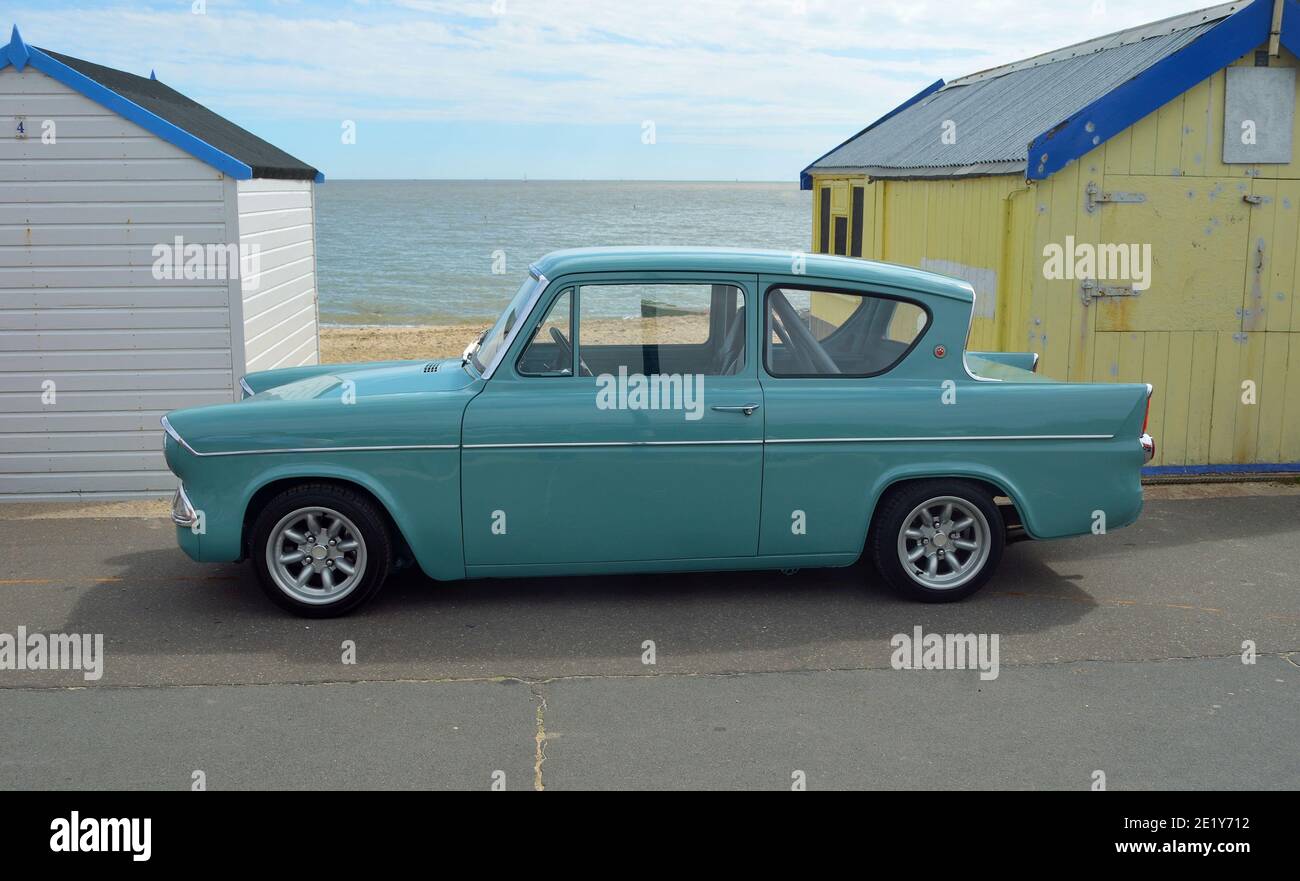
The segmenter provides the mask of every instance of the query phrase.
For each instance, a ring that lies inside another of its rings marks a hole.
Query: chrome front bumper
[[[1140,442],[1145,455],[1144,462],[1149,462],[1155,457],[1155,442],[1151,435],[1145,433],[1140,436]]]
[[[189,528],[194,526],[197,519],[197,513],[188,497],[182,484],[178,488],[173,498],[171,514],[171,518],[176,525]]]

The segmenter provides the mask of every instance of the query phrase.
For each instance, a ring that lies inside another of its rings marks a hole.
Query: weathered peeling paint
[[[1300,461],[1300,308],[1293,303],[1300,278],[1300,211],[1300,163],[1248,166],[1222,163],[1225,74],[1220,71],[1047,179],[1028,183],[1018,175],[926,181],[815,177],[814,186],[866,187],[864,257],[919,266],[944,262],[996,271],[996,311],[973,321],[971,346],[981,349],[1017,350],[1027,345],[1041,354],[1040,373],[1081,381],[1141,380],[1154,385],[1149,428],[1158,440],[1156,465],[1175,467],[1226,466]],[[1084,306],[1077,281],[1043,277],[1042,248],[1069,235],[1084,243],[1150,242],[1154,259],[1151,288],[1135,297],[1099,298]],[[1103,203],[1091,214],[1084,209],[1090,179],[1107,192],[1143,192],[1145,203]],[[1256,382],[1256,404],[1242,403],[1242,381]],[[1270,64],[1300,67],[1285,48]],[[1236,63],[1254,65],[1253,52]]]

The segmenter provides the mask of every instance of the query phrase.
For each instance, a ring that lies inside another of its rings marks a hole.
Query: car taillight
[[[1147,397],[1146,408],[1141,434],[1146,434],[1149,420],[1151,401],[1153,393],[1153,387],[1151,384],[1147,384],[1148,393]]]

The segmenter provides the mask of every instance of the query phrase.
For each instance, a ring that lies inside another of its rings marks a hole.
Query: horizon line
[[[450,178],[412,177],[332,177],[327,175],[322,183],[339,182],[381,181],[404,182],[416,181],[439,182],[483,182],[536,183],[617,182],[650,183],[757,183],[790,184],[798,186],[798,179],[780,180],[689,178],[523,178],[516,177],[506,178],[476,177]]]

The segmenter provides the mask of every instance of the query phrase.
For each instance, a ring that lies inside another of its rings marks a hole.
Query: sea
[[[811,225],[811,193],[799,191],[797,183],[729,182],[338,180],[316,186],[317,273],[321,322],[328,325],[402,325],[480,323],[497,315],[516,290],[533,260],[561,248],[615,245],[680,245],[758,247],[795,251],[808,249]]]

